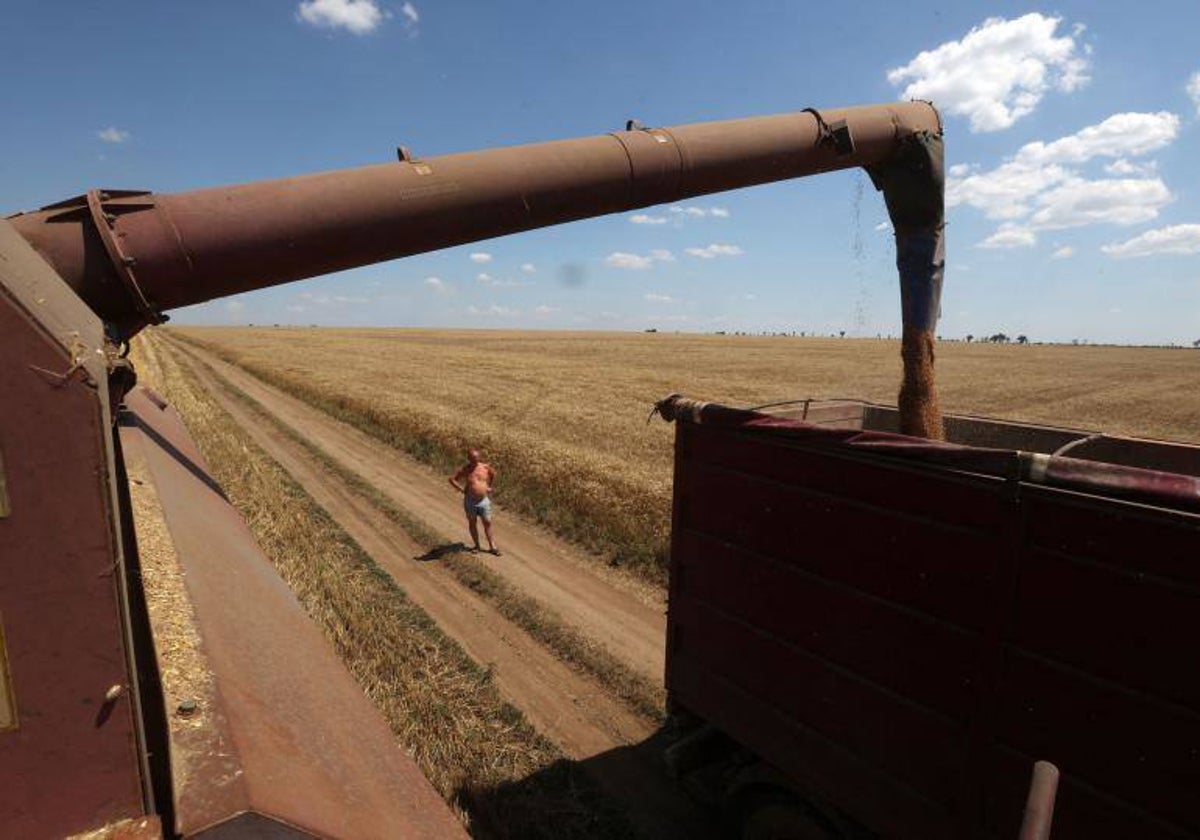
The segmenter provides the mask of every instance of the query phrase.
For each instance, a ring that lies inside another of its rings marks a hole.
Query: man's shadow
[[[467,552],[468,548],[462,541],[457,542],[448,543],[432,548],[425,553],[414,558],[418,561],[427,562],[435,561],[443,558],[449,555]]]

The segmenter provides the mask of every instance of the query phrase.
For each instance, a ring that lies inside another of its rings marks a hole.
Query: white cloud
[[[655,249],[645,256],[623,252],[613,252],[605,258],[605,263],[611,267],[629,270],[646,270],[652,268],[655,262],[675,262],[675,257],[669,250]]]
[[[752,293],[748,293],[744,295],[743,294],[743,298],[748,301],[753,301],[758,299],[757,294]]]
[[[696,205],[678,205],[669,207],[669,212],[676,215],[697,218],[711,217],[724,218],[730,218],[730,213],[726,208],[718,207],[703,207]]]
[[[523,287],[533,285],[533,281],[522,281],[499,278],[496,278],[486,273],[482,273],[476,276],[478,281],[493,288]]]
[[[1101,248],[1104,253],[1116,257],[1140,257],[1155,254],[1175,254],[1186,255],[1200,253],[1200,224],[1181,224],[1148,231],[1125,242],[1106,245]]]
[[[448,285],[440,278],[435,276],[431,276],[424,279],[424,284],[436,292],[441,293],[448,290]]]
[[[1162,148],[1177,138],[1180,127],[1180,118],[1173,113],[1163,111],[1153,113],[1127,112],[1114,114],[1098,124],[1086,127],[1077,133],[1063,137],[1048,144],[1038,141],[1028,143],[1019,150],[1015,158],[1017,162],[1033,166],[1052,164],[1079,164],[1099,156],[1110,157],[1139,156]]]
[[[374,30],[383,22],[385,15],[374,0],[307,0],[301,2],[297,10],[297,18],[314,26],[326,28],[343,28],[357,35],[364,35]]]
[[[887,221],[883,221],[878,224],[873,229],[878,232],[891,231],[892,227],[891,223]]]
[[[469,255],[469,259],[473,262],[479,264],[485,264],[489,263],[493,260],[493,256],[489,253],[485,252],[474,252]]]
[[[1190,77],[1186,87],[1186,90],[1196,108],[1198,117],[1200,114],[1200,71],[1198,71]]]
[[[668,303],[673,300],[671,296],[652,292],[644,295],[644,299],[651,302]]]
[[[1060,229],[1099,223],[1126,225],[1142,223],[1156,218],[1160,209],[1172,200],[1172,195],[1161,179],[1117,179],[1093,181],[1072,177],[1037,197],[1038,208],[1030,218],[1031,225],[1041,229]]]
[[[543,304],[536,307],[533,311],[536,316],[543,317],[553,314],[559,311],[558,308]]]
[[[337,304],[345,305],[348,304],[363,304],[371,302],[369,298],[353,296],[320,294],[309,292],[301,292],[299,297],[309,303],[319,306],[329,306]]]
[[[887,80],[894,85],[907,84],[900,99],[927,99],[935,102],[944,112],[969,117],[971,132],[989,132],[1007,128],[1035,109],[1047,91],[1054,89],[1069,93],[1087,82],[1087,48],[1077,49],[1076,40],[1083,30],[1078,25],[1070,34],[1054,37],[1061,19],[1033,12],[1016,19],[989,18],[958,41],[951,41],[919,54],[906,65],[888,71]]]
[[[1122,158],[1105,165],[1104,170],[1108,175],[1127,176],[1132,175],[1143,176],[1154,175],[1157,171],[1157,161],[1151,161],[1140,163],[1135,163],[1123,158]]]
[[[1014,219],[1031,212],[1031,201],[1041,193],[1074,177],[1070,164],[1082,164],[1096,157],[1115,157],[1136,156],[1160,149],[1174,140],[1178,135],[1180,122],[1176,115],[1165,112],[1153,113],[1125,113],[1113,115],[1101,123],[1049,143],[1038,141],[1026,144],[1009,160],[989,171],[978,171],[968,166],[954,166],[946,186],[946,199],[949,206],[964,204],[978,208],[992,219]],[[1122,166],[1112,165],[1113,171],[1135,167],[1127,161]]]
[[[719,256],[736,256],[745,253],[739,246],[728,244],[714,243],[702,248],[690,248],[686,249],[686,253],[702,259],[712,259]]]
[[[604,259],[607,266],[628,270],[646,270],[651,268],[653,264],[653,259],[648,256],[644,256],[623,252],[613,252]]]
[[[645,225],[658,225],[667,223],[670,220],[665,216],[661,216],[645,214],[634,214],[628,218],[631,223]]]
[[[484,308],[480,308],[473,305],[468,307],[468,313],[474,315],[501,317],[513,317],[520,314],[520,310],[515,309],[499,305],[494,305]]]
[[[537,270],[535,264],[527,262],[520,265],[520,270],[527,274],[531,274],[536,273]]]
[[[1136,224],[1156,218],[1160,209],[1173,199],[1163,180],[1151,176],[1156,170],[1155,163],[1135,163],[1127,159],[1161,149],[1177,138],[1181,124],[1178,116],[1167,112],[1116,114],[1095,125],[1048,143],[1037,141],[1022,146],[1015,155],[992,170],[982,171],[975,167],[953,168],[958,174],[947,178],[946,195],[947,206],[968,205],[982,211],[988,218],[1011,222],[1021,221],[1020,227],[1030,230],[1067,228],[1099,223]],[[1076,167],[1101,157],[1117,158],[1105,168],[1109,174],[1144,176],[1095,180],[1082,177]],[[1014,247],[1012,235],[998,232],[983,243],[986,247]]]
[[[1072,257],[1075,252],[1073,246],[1063,246],[1054,251],[1051,258],[1058,259],[1064,259]]]
[[[131,137],[130,132],[111,126],[97,132],[98,138],[106,143],[117,144],[126,143]]]
[[[1068,171],[1060,166],[1031,167],[1010,160],[990,171],[974,172],[962,178],[948,178],[946,184],[946,204],[950,207],[964,204],[980,210],[990,219],[1015,219],[1030,212],[1030,199],[1067,177]]]
[[[401,8],[401,14],[405,17],[407,25],[414,26],[419,22],[420,18],[417,8],[410,2],[405,2]]]
[[[978,244],[978,247],[992,249],[1007,249],[1033,246],[1037,241],[1035,233],[1027,228],[1010,223],[1000,225],[996,232]]]
[[[245,303],[239,300],[236,299],[225,302],[225,309],[229,315],[235,317],[243,315],[245,313],[246,307]]]

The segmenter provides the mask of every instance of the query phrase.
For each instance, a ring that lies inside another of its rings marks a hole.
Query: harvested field
[[[894,404],[901,373],[898,341],[657,334],[270,328],[171,328],[173,334],[206,347],[273,384],[442,469],[450,469],[468,443],[483,448],[500,473],[497,501],[655,580],[662,581],[670,496],[671,428],[662,423],[645,423],[652,402],[669,392],[745,406],[794,398],[852,397]],[[1135,435],[1196,441],[1200,438],[1200,354],[1189,350],[1071,346],[1008,346],[952,343],[939,345],[938,376],[943,410]]]
[[[596,678],[635,711],[651,721],[661,721],[666,696],[657,683],[632,670],[595,640],[582,634],[546,605],[529,596],[466,549],[465,545],[437,531],[411,511],[400,507],[385,493],[331,456],[313,441],[297,432],[269,412],[266,407],[193,355],[194,349],[184,352],[202,384],[208,385],[213,396],[223,391],[247,408],[258,426],[267,425],[277,434],[296,445],[315,463],[403,530],[421,549],[423,562],[435,560],[447,569],[459,583],[493,605],[502,616],[527,632],[559,658],[585,674]]]
[[[205,392],[178,353],[152,337],[137,344],[136,359],[143,382],[161,390],[179,410],[223,489],[245,518],[263,550],[391,726],[398,739],[436,788],[457,808],[475,837],[626,837],[635,833],[626,818],[600,788],[500,695],[491,669],[478,665],[420,609],[349,535]]]

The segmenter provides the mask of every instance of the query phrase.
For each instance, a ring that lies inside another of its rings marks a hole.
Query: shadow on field
[[[713,840],[721,837],[719,815],[692,799],[669,776],[662,757],[668,736],[661,730],[638,744],[614,748],[580,761],[561,760],[521,780],[492,786],[459,789],[458,800],[472,816],[472,836],[490,838],[647,838]]]
[[[447,556],[468,551],[467,545],[460,541],[458,542],[448,543],[432,548],[425,553],[413,559],[423,562],[429,562],[438,560]]]

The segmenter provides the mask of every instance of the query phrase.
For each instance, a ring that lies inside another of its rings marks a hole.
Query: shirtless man
[[[459,492],[463,494],[464,508],[475,551],[480,551],[480,546],[476,519],[482,519],[490,553],[499,557],[501,553],[493,541],[491,522],[491,501],[489,497],[496,475],[495,469],[482,461],[478,449],[472,449],[468,451],[468,462],[449,478],[449,483]]]

